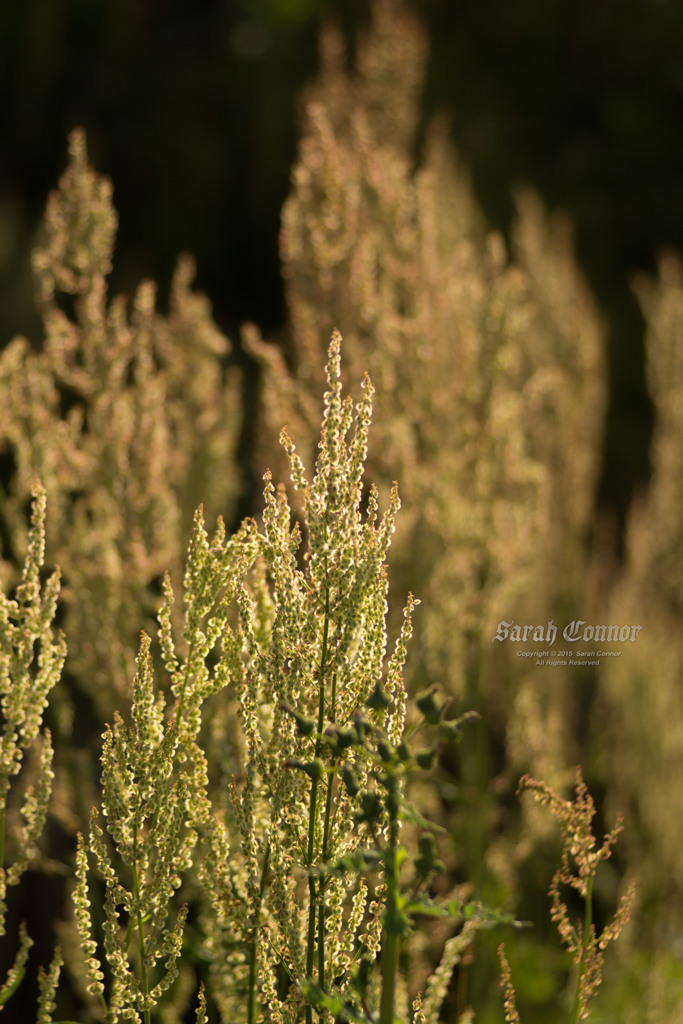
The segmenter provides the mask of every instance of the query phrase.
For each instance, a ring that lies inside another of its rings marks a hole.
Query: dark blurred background
[[[236,342],[239,324],[253,319],[268,335],[286,322],[277,245],[280,212],[296,152],[296,95],[316,71],[319,19],[335,15],[349,36],[368,18],[369,0],[2,0],[0,15],[0,344],[21,332],[40,342],[40,327],[34,311],[30,258],[47,196],[65,166],[67,132],[77,124],[87,128],[91,160],[113,179],[120,222],[112,289],[130,294],[144,275],[159,281],[162,305],[178,252],[191,251],[198,262],[198,284],[212,299],[217,320]],[[683,250],[683,3],[671,0],[415,0],[432,34],[432,54],[424,100],[425,119],[436,109],[450,109],[458,151],[473,174],[477,194],[492,224],[505,230],[512,213],[512,190],[518,182],[533,185],[549,207],[568,208],[575,222],[579,258],[609,323],[612,388],[602,499],[622,516],[633,489],[646,480],[651,413],[643,384],[643,322],[628,285],[634,271],[655,269],[657,252],[668,246]]]

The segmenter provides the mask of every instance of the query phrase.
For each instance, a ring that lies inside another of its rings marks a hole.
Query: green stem
[[[175,720],[176,729],[179,729],[181,722],[184,709],[184,702],[188,686],[190,669],[194,653],[194,640],[190,645],[187,657],[185,663],[185,669],[183,683],[178,699]]]
[[[262,868],[257,906],[254,913],[254,933],[249,945],[249,972],[247,1014],[247,1024],[255,1024],[256,1018],[256,985],[257,963],[257,936],[258,920],[266,883],[266,878],[269,867],[270,845],[268,844],[265,851]]]
[[[398,850],[398,820],[393,816],[390,821],[388,843],[384,854],[385,874],[387,885],[387,893],[381,955],[382,983],[379,1024],[394,1024],[394,1010],[396,983],[399,959],[401,928],[399,905]]]
[[[485,801],[491,773],[490,764],[490,746],[488,736],[482,721],[474,721],[463,731],[460,746],[462,789],[467,805],[464,809],[465,843],[465,855],[467,862],[467,876],[480,892],[487,880],[486,865],[486,852],[487,840],[485,823],[487,819]],[[478,638],[470,636],[468,640],[468,668],[466,672],[466,693],[467,707],[483,713],[481,687],[484,665],[484,655]]]
[[[583,937],[575,997],[572,1012],[572,1024],[579,1024],[582,1006],[582,988],[589,945],[591,940],[592,920],[592,896],[593,874],[590,874],[587,880],[586,887]]]
[[[0,809],[0,869],[4,869],[4,856],[5,834],[5,829],[6,809],[5,802],[3,799]]]
[[[10,779],[8,774],[0,776],[0,868],[4,870],[4,852],[5,844],[7,803],[10,789]],[[16,733],[12,745],[17,748]],[[6,726],[6,730],[11,726]],[[3,735],[3,742],[5,738]]]
[[[320,985],[324,990],[325,968],[325,907],[324,896],[326,885],[326,877],[320,879],[318,914],[318,980]],[[321,857],[322,864],[326,864],[329,859],[329,839],[331,827],[332,803],[334,780],[334,771],[336,764],[336,759],[332,758],[330,773],[328,777],[323,832],[323,839]],[[336,694],[336,675],[334,675],[332,681],[330,722],[334,724],[335,716]]]
[[[140,905],[140,888],[137,858],[137,827],[134,825],[133,838],[134,853],[133,868],[133,884],[137,910],[136,914],[140,954],[141,985],[146,1004],[143,1013],[144,1024],[151,1024],[151,1014],[147,1004],[147,999],[149,995],[149,981],[146,963],[146,944],[145,939],[143,917]]]
[[[307,944],[306,974],[309,979],[313,976],[315,953],[316,914],[317,904],[316,883],[312,871],[315,855],[315,825],[317,814],[318,778],[314,775],[311,781],[307,858],[306,865],[308,869],[309,905]],[[325,689],[324,684],[326,667],[329,630],[329,585],[325,587],[325,609],[321,655],[318,680],[319,692],[317,735],[315,750],[315,758],[319,758],[321,751],[321,740],[325,719]],[[312,1007],[307,1004],[305,1012],[306,1024],[312,1024],[313,1016]]]

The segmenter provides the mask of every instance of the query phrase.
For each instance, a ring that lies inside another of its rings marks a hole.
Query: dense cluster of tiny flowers
[[[404,693],[401,672],[409,626],[385,665],[387,596],[384,564],[399,500],[394,494],[388,511],[379,519],[376,494],[372,490],[362,513],[362,479],[370,420],[372,388],[366,379],[357,408],[341,395],[340,338],[335,334],[330,349],[323,425],[315,473],[311,482],[287,433],[281,439],[290,460],[292,482],[302,498],[301,525],[296,522],[283,490],[275,488],[267,473],[259,564],[238,594],[240,641],[244,658],[240,689],[240,717],[248,754],[242,786],[233,790],[249,895],[257,915],[264,861],[267,857],[274,877],[264,898],[271,909],[267,929],[258,929],[259,962],[268,963],[274,949],[297,981],[305,978],[310,911],[301,912],[299,895],[308,871],[352,852],[362,840],[362,831],[353,828],[354,805],[334,778],[340,766],[333,744],[322,742],[322,735],[350,729],[378,681],[385,677],[391,710],[372,713],[397,735],[402,732]],[[365,915],[365,887],[354,894],[340,878],[322,880],[310,899],[325,899],[325,946],[327,958],[323,983],[347,974]],[[286,1003],[300,999],[295,985],[284,1002],[269,982],[264,992],[272,1013],[290,1019]],[[368,765],[357,748],[345,757],[361,781],[367,776]],[[329,787],[334,787],[335,818],[329,818]],[[268,979],[276,963],[263,973]]]
[[[104,734],[102,761],[102,823],[94,811],[87,845],[105,889],[105,916],[101,943],[96,937],[88,885],[89,864],[85,840],[79,841],[75,906],[91,993],[103,999],[112,1022],[151,1013],[176,981],[187,907],[177,903],[184,877],[194,864],[203,893],[200,920],[215,998],[225,1022],[246,1009],[249,1022],[265,1012],[272,1021],[293,1022],[311,1014],[303,995],[310,982],[353,998],[357,958],[375,959],[387,927],[385,902],[391,883],[363,876],[378,860],[365,847],[397,840],[401,776],[387,771],[402,740],[406,716],[404,672],[416,601],[410,597],[392,653],[387,652],[388,583],[385,562],[399,505],[396,487],[382,516],[374,487],[364,496],[363,477],[372,407],[372,386],[366,377],[357,405],[342,396],[339,334],[332,335],[319,452],[311,481],[287,433],[282,433],[293,484],[301,498],[299,522],[284,492],[266,475],[262,529],[250,520],[230,539],[221,521],[210,538],[200,509],[196,514],[184,576],[182,645],[173,622],[174,587],[167,577],[159,624],[161,654],[168,681],[166,693],[156,687],[149,637],[142,633],[128,724],[118,712]],[[213,779],[200,742],[206,702],[223,699],[229,684],[237,688],[235,727],[242,736],[240,763],[223,759]],[[428,989],[429,1018],[435,1018],[457,955],[471,937],[466,925],[448,950]],[[392,978],[398,1000],[408,998]]]
[[[38,855],[38,844],[47,815],[53,777],[53,751],[50,731],[42,725],[50,692],[60,678],[66,654],[64,637],[55,633],[53,626],[60,586],[60,573],[56,569],[44,584],[40,579],[45,560],[46,494],[41,484],[35,479],[32,486],[33,504],[25,561],[13,597],[8,597],[0,586],[0,706],[1,710],[0,761],[0,937],[6,934],[7,887],[17,885],[22,875]],[[20,928],[18,950],[6,977],[0,981],[0,1005],[5,1001],[23,975],[32,941],[23,924]]]

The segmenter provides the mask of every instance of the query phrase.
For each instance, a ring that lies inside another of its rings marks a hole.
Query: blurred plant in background
[[[396,539],[397,577],[430,599],[416,654],[428,678],[443,678],[454,696],[481,692],[500,700],[490,653],[495,624],[513,609],[521,618],[576,601],[582,585],[586,538],[593,512],[605,394],[602,334],[595,310],[573,262],[567,225],[547,219],[533,196],[521,195],[510,259],[501,238],[488,235],[442,123],[432,124],[418,168],[413,157],[426,52],[425,33],[397,4],[374,4],[374,24],[358,43],[356,69],[347,71],[340,35],[329,28],[322,38],[322,75],[306,96],[304,131],[291,194],[283,211],[282,258],[291,318],[291,374],[278,351],[247,337],[262,359],[266,377],[263,406],[273,427],[281,421],[308,424],[309,445],[313,445],[325,329],[342,324],[350,372],[367,366],[377,389],[377,450],[370,457],[370,474],[384,491],[395,474],[401,478],[408,511]]]
[[[14,580],[8,553],[19,559],[27,547],[22,512],[35,474],[50,495],[51,513],[46,540],[48,561],[64,566],[64,628],[70,644],[69,675],[101,714],[110,715],[133,679],[136,636],[158,607],[162,574],[167,570],[177,579],[183,543],[200,494],[209,514],[230,513],[240,481],[233,457],[241,414],[238,381],[222,367],[229,344],[212,321],[207,300],[190,290],[193,268],[188,258],[180,262],[173,283],[168,317],[155,312],[155,286],[145,281],[134,296],[130,318],[123,296],[108,302],[107,289],[117,223],[109,182],[88,167],[84,135],[77,131],[70,136],[70,164],[47,206],[45,239],[33,259],[46,338],[38,348],[17,337],[0,356],[0,387],[3,415],[0,425],[0,445],[13,468],[0,513],[6,548],[2,574],[6,583]]]
[[[680,626],[683,607],[683,527],[681,518],[683,469],[683,274],[680,259],[670,254],[661,259],[657,279],[639,278],[635,286],[647,323],[647,376],[656,416],[650,455],[652,473],[649,487],[634,502],[627,525],[625,559],[611,593],[610,617],[624,619],[635,616],[643,623],[642,637],[627,658],[609,658],[600,671],[596,721],[601,724],[591,737],[594,756],[606,781],[608,806],[623,806],[636,826],[628,838],[629,857],[639,873],[639,916],[641,932],[665,960],[679,961],[683,945],[683,869],[681,824],[683,817],[679,781],[683,767],[683,718],[681,714],[681,681],[683,677],[683,637]]]
[[[291,424],[314,445],[324,330],[338,324],[344,333],[346,359],[354,374],[366,366],[377,388],[375,425],[378,442],[369,458],[368,472],[383,494],[398,475],[406,508],[393,545],[392,580],[422,596],[426,608],[418,620],[409,676],[416,689],[438,679],[450,695],[483,715],[463,739],[456,763],[447,767],[441,805],[434,808],[452,831],[451,866],[498,898],[516,899],[519,867],[549,827],[544,817],[524,808],[524,839],[500,827],[499,791],[512,790],[524,769],[561,787],[572,779],[569,768],[580,756],[575,727],[581,715],[580,692],[572,676],[515,659],[492,640],[500,619],[534,622],[577,616],[584,599],[606,398],[603,333],[599,317],[574,261],[569,225],[559,217],[549,218],[533,195],[522,192],[509,244],[488,231],[440,118],[427,127],[421,155],[415,155],[428,42],[420,25],[399,3],[374,3],[373,22],[357,43],[354,68],[349,71],[340,34],[330,27],[322,35],[320,76],[305,95],[303,133],[290,196],[283,210],[281,249],[292,328],[284,352],[261,341],[252,327],[244,337],[264,368],[263,415],[272,435],[281,421]],[[491,948],[488,968],[475,968],[474,990],[490,992],[496,956]]]

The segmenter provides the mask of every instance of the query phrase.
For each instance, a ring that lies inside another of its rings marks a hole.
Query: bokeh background
[[[77,124],[87,128],[92,163],[113,178],[120,221],[112,289],[131,294],[142,276],[156,279],[164,296],[178,252],[192,251],[198,263],[198,285],[210,295],[218,321],[235,341],[242,322],[254,321],[269,335],[286,319],[276,237],[297,141],[296,96],[316,70],[318,29],[322,17],[336,17],[348,35],[352,57],[355,29],[369,18],[368,0],[96,0],[4,0],[0,19],[0,334],[3,344],[17,332],[39,339],[29,258],[36,241],[46,197],[64,167],[66,135]],[[492,224],[505,230],[512,214],[512,189],[521,182],[534,186],[549,207],[569,209],[575,224],[579,258],[609,323],[611,396],[601,497],[622,518],[632,492],[646,479],[651,415],[643,380],[642,318],[628,283],[638,269],[653,270],[657,254],[668,246],[683,250],[683,135],[683,7],[675,0],[513,0],[415,0],[429,28],[432,50],[424,99],[425,125],[436,108],[449,111],[458,151],[472,173],[478,198]]]

